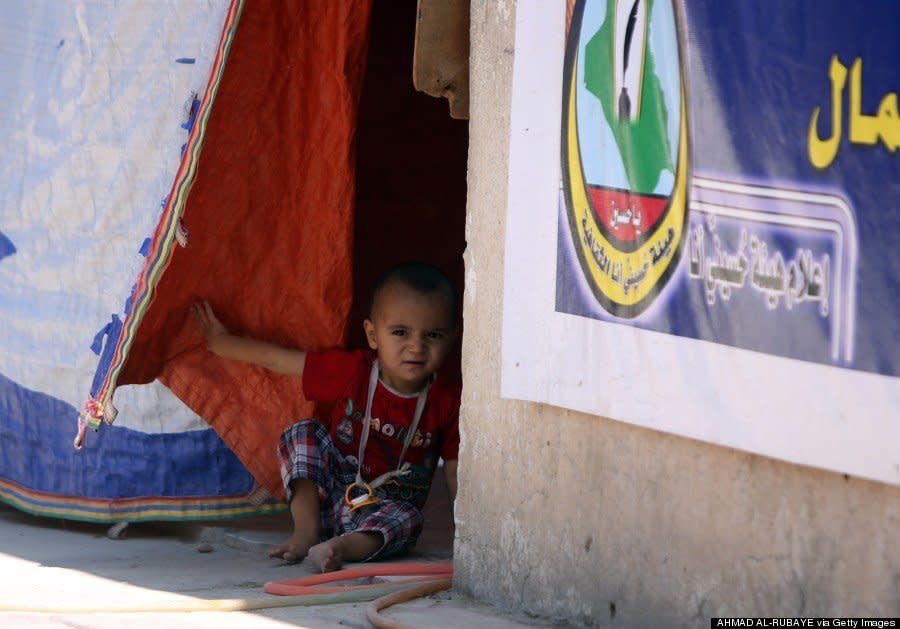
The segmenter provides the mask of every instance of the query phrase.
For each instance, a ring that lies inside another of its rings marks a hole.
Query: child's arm
[[[307,352],[286,348],[266,342],[230,334],[214,313],[210,305],[206,301],[197,303],[192,306],[192,313],[195,323],[206,340],[209,351],[222,357],[251,363],[279,373],[300,376],[302,377]]]
[[[457,491],[457,468],[458,460],[454,459],[455,460],[444,460],[444,473],[451,500],[451,508],[455,502]]]

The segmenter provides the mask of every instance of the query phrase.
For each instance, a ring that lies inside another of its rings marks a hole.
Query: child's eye
[[[391,332],[392,335],[401,337],[406,335],[406,331],[401,329],[396,329]]]
[[[444,334],[440,332],[431,332],[427,334],[428,339],[437,340],[444,338]]]

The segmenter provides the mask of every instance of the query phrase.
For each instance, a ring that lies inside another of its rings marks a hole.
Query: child
[[[337,402],[328,425],[310,419],[293,425],[282,434],[278,451],[281,471],[293,521],[293,535],[271,551],[268,556],[296,562],[307,556],[321,572],[339,569],[344,561],[365,561],[394,554],[412,547],[422,529],[422,509],[438,459],[442,456],[451,499],[455,500],[460,389],[437,374],[456,338],[456,293],[449,279],[433,266],[410,262],[389,269],[376,282],[365,330],[370,350],[306,352],[229,334],[206,301],[193,306],[193,316],[211,351],[220,356],[257,364],[270,370],[302,378],[303,393],[308,400]]]

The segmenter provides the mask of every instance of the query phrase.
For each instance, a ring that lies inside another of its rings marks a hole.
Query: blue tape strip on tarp
[[[93,397],[96,396],[110,367],[118,340],[122,332],[123,324],[118,315],[113,314],[109,323],[97,333],[90,347],[93,352],[100,355],[100,359],[93,378],[90,395]]]
[[[15,253],[17,251],[12,241],[1,232],[0,233],[0,260]]]

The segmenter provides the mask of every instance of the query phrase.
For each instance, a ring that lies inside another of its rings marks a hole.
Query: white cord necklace
[[[361,475],[365,452],[372,420],[371,414],[374,397],[378,382],[380,369],[377,358],[372,365],[368,384],[366,408],[360,440],[357,471],[355,481],[346,488],[345,495],[345,500],[351,508],[351,512],[364,506],[377,503],[381,501],[374,493],[378,488],[390,480],[398,476],[403,476],[409,473],[409,463],[403,461],[406,452],[413,439],[422,415],[429,390],[432,383],[431,377],[417,397],[417,403],[412,422],[406,435],[396,469],[382,474],[369,483],[365,482]],[[350,493],[356,486],[366,492],[354,498],[350,498]]]

